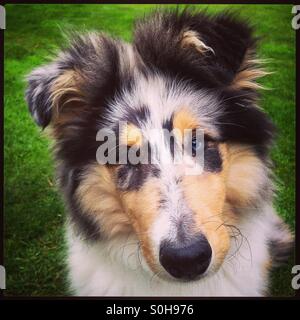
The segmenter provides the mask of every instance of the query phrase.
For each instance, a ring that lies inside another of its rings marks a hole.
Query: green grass
[[[133,20],[155,7],[151,5],[6,5],[7,17],[7,28],[5,32],[5,138],[5,193],[4,197],[5,213],[5,264],[7,271],[7,295],[68,295],[65,279],[66,271],[63,258],[65,250],[63,235],[64,211],[60,195],[54,186],[53,175],[53,162],[49,150],[49,142],[32,121],[24,101],[24,91],[25,85],[23,78],[30,70],[46,61],[48,55],[62,40],[61,30],[66,28],[94,30],[101,30],[129,41],[132,35]],[[259,50],[260,57],[273,59],[268,68],[276,72],[264,80],[264,84],[274,89],[263,93],[262,105],[279,128],[279,137],[272,154],[279,186],[276,204],[279,213],[294,231],[295,217],[295,33],[291,27],[291,5],[285,5],[238,5],[209,5],[209,11],[216,11],[231,7],[241,9],[241,15],[250,18],[257,28],[257,34],[263,37],[263,43]],[[293,262],[292,257],[289,264],[272,274],[272,292],[275,295],[287,296],[295,294],[291,288],[291,266]]]

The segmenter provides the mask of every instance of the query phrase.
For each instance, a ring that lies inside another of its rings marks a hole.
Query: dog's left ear
[[[194,80],[203,88],[207,87],[212,88],[219,87],[224,88],[228,87],[239,90],[246,89],[256,89],[260,86],[254,81],[265,74],[257,65],[255,55],[256,39],[253,35],[253,30],[249,24],[232,13],[223,13],[212,16],[202,12],[193,13],[189,9],[182,12],[176,11],[169,11],[157,12],[148,18],[141,20],[137,23],[134,41],[137,50],[148,67],[161,70],[167,74],[171,74]]]

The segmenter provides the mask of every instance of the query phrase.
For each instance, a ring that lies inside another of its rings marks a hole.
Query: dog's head
[[[241,209],[255,205],[269,196],[269,180],[265,162],[274,127],[263,111],[256,106],[260,86],[255,80],[265,74],[259,67],[255,54],[256,39],[252,37],[252,28],[227,13],[210,17],[202,13],[190,13],[186,11],[157,13],[137,23],[133,43],[129,44],[97,33],[76,36],[52,63],[33,71],[28,78],[29,84],[26,97],[32,114],[37,123],[43,127],[49,126],[56,142],[55,152],[59,165],[60,182],[70,208],[72,220],[83,234],[92,240],[99,237],[109,239],[122,234],[134,233],[139,240],[145,259],[152,270],[163,276],[189,280],[219,269],[230,247],[230,229],[240,217]],[[155,162],[145,163],[130,163],[102,164],[97,161],[97,152],[104,142],[96,138],[100,129],[107,129],[117,134],[116,146],[112,148],[106,148],[105,155],[109,155],[116,150],[119,158],[121,149],[138,153],[145,144]],[[174,158],[174,146],[180,146],[185,138],[186,130],[193,132],[199,128],[203,134],[202,144],[192,139],[192,152],[185,156],[193,164],[194,151],[201,147],[204,155],[203,172],[196,174],[186,174],[188,162],[177,163],[166,161]],[[176,130],[172,144],[155,134],[152,129]],[[119,122],[126,122],[126,126],[120,127]]]

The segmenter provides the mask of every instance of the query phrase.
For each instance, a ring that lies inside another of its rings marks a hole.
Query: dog
[[[47,129],[54,141],[58,183],[67,207],[66,234],[70,286],[72,294],[83,296],[263,296],[269,294],[269,278],[272,268],[287,260],[293,244],[293,237],[288,227],[276,213],[273,206],[274,188],[269,150],[273,143],[276,130],[274,125],[258,104],[262,87],[256,80],[267,74],[256,54],[258,40],[251,25],[234,13],[226,12],[211,15],[206,12],[186,10],[156,11],[136,21],[132,44],[96,32],[72,34],[69,41],[49,64],[33,70],[29,76],[26,97],[30,112],[38,125]],[[192,151],[186,157],[195,164],[193,151],[201,146],[203,157],[202,171],[197,174],[187,174],[187,162],[173,163],[162,159],[174,159],[174,150],[184,142],[186,129],[192,132]],[[118,163],[121,154],[134,150],[137,154],[146,143],[154,163]],[[104,129],[116,134],[116,145],[97,158],[97,153],[106,141],[97,139],[98,131]],[[172,144],[152,133],[151,129],[176,130]],[[114,149],[118,159],[114,164],[102,162],[104,156],[112,154]],[[194,140],[194,132],[199,129],[203,134],[202,144]],[[120,127],[121,122],[127,125]]]

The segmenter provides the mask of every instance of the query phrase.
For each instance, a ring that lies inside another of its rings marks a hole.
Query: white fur
[[[138,241],[134,235],[107,241],[102,240],[94,243],[87,243],[74,234],[70,225],[68,225],[69,265],[71,286],[75,295],[86,296],[259,296],[263,295],[268,285],[268,281],[265,266],[269,259],[267,242],[273,235],[274,223],[278,220],[272,208],[266,204],[260,212],[247,212],[237,226],[243,235],[237,243],[232,239],[231,247],[220,269],[215,273],[193,282],[180,282],[173,280],[168,281],[159,278],[159,275],[155,275],[151,272],[144,259],[138,245]]]
[[[150,109],[150,120],[142,127],[143,135],[147,138],[152,138],[153,129],[161,128],[163,122],[171,118],[172,115],[183,107],[188,107],[192,114],[196,112],[195,116],[201,118],[201,123],[208,129],[218,134],[216,126],[212,124],[212,120],[216,118],[222,107],[219,100],[216,96],[211,94],[206,90],[196,90],[189,82],[178,79],[168,79],[165,75],[157,73],[156,75],[146,78],[138,72],[134,73],[133,89],[130,91],[125,90],[118,95],[110,107],[107,116],[108,121],[112,124],[124,119],[129,110],[139,110],[139,107],[146,106]]]

